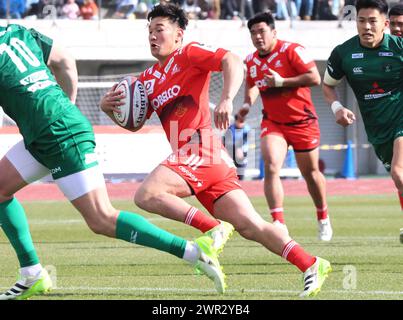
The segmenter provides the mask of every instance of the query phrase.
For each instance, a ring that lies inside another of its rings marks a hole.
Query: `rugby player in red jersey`
[[[311,97],[310,86],[320,85],[320,76],[314,61],[307,54],[304,47],[298,44],[285,41],[278,39],[273,17],[270,12],[265,12],[256,15],[247,22],[253,44],[257,50],[246,58],[246,79],[244,105],[239,111],[239,116],[247,116],[250,107],[255,101],[260,91],[263,104],[263,117],[261,125],[261,150],[265,169],[264,190],[274,224],[288,232],[284,219],[283,210],[284,191],[280,178],[280,171],[287,154],[288,147],[292,146],[295,153],[297,164],[307,184],[308,190],[316,207],[318,226],[318,238],[323,241],[330,241],[333,233],[327,212],[326,191],[326,181],[319,169],[319,155],[320,133],[317,115]]]
[[[208,93],[210,74],[213,70],[223,72],[223,88],[220,101],[214,111],[214,121],[217,128],[227,130],[233,107],[233,100],[243,80],[243,67],[241,59],[227,50],[210,48],[195,42],[183,45],[184,31],[188,21],[183,10],[174,4],[159,4],[148,14],[149,26],[149,41],[152,55],[159,61],[140,75],[139,79],[145,84],[150,105],[150,113],[154,111],[159,117],[173,152],[168,158],[149,174],[136,193],[135,202],[140,208],[172,219],[190,224],[203,232],[209,232],[209,220],[218,223],[182,199],[194,194],[214,218],[231,223],[243,237],[260,243],[269,250],[286,259],[304,272],[304,289],[300,296],[313,296],[317,294],[331,269],[330,263],[322,258],[312,256],[307,253],[282,230],[265,221],[255,210],[239,183],[234,163],[224,148],[219,137],[215,136],[211,124]],[[101,108],[113,119],[112,112],[117,110],[123,95],[112,90],[101,99]],[[223,246],[217,245],[215,249],[220,250]]]

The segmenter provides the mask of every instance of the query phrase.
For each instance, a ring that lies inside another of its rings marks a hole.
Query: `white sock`
[[[189,241],[187,241],[185,250],[184,254],[183,259],[193,264],[199,259],[200,253],[198,248],[196,244]]]
[[[40,274],[42,270],[42,267],[40,263],[36,264],[31,266],[20,268],[20,272],[23,277],[29,277],[36,276]]]

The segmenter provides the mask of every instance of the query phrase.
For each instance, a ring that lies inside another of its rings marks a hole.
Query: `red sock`
[[[283,208],[272,208],[274,209],[270,209],[270,211],[273,221],[279,220],[278,221],[284,224],[285,222],[284,217]]]
[[[303,272],[304,272],[316,262],[316,258],[312,256],[305,252],[303,248],[293,240],[292,240],[286,244],[282,251],[282,257],[297,267]]]
[[[399,198],[401,207],[402,212],[403,210],[403,194],[398,193]]]
[[[188,210],[184,223],[190,225],[204,233],[209,230],[210,230],[216,226],[219,225],[219,221],[215,219],[208,216],[196,208],[192,207]]]
[[[317,219],[319,220],[323,220],[328,218],[328,214],[327,212],[328,210],[327,205],[325,205],[321,208],[316,208],[317,212]]]

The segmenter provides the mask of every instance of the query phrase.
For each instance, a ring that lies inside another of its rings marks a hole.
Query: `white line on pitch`
[[[204,289],[182,288],[162,288],[140,287],[123,288],[119,287],[86,287],[81,286],[77,287],[58,287],[54,290],[69,291],[109,291],[132,292],[148,291],[149,292],[186,292],[203,293],[210,292],[214,293],[217,291],[210,289]],[[403,291],[395,291],[373,290],[368,291],[360,290],[324,290],[321,292],[325,294],[328,293],[344,294],[353,295],[403,295]],[[241,293],[282,293],[297,294],[301,292],[297,290],[286,290],[264,289],[230,289],[226,292]],[[7,287],[0,287],[1,291],[9,288]]]

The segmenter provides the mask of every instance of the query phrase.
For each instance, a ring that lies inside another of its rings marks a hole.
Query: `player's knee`
[[[13,198],[13,194],[11,194],[0,185],[0,203],[6,202],[7,201]]]
[[[403,168],[399,167],[392,167],[391,172],[391,176],[397,188],[400,190],[403,188]]]
[[[249,220],[244,220],[234,225],[234,226],[238,233],[243,237],[248,240],[256,240],[256,236],[258,232],[258,231],[253,221]]]
[[[116,218],[109,214],[100,213],[95,217],[92,219],[87,219],[86,221],[89,228],[96,234],[108,236],[113,236],[116,223]]]
[[[301,173],[305,180],[309,183],[315,183],[318,178],[322,175],[319,169],[320,168],[309,168],[305,169],[300,169]]]
[[[278,175],[280,171],[280,169],[277,165],[270,163],[265,163],[265,167],[264,165],[265,171],[265,175],[270,176]]]
[[[135,204],[140,208],[146,210],[147,210],[148,206],[149,206],[150,202],[154,201],[155,195],[154,193],[146,188],[142,187],[140,187],[136,192],[134,199]]]

